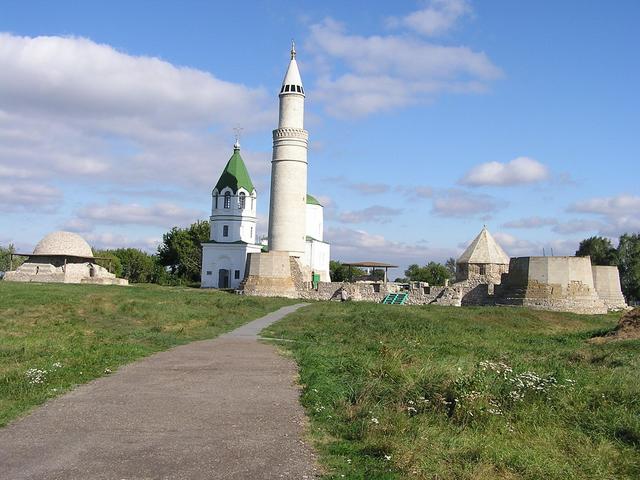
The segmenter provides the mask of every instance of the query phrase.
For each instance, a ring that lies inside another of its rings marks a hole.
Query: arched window
[[[230,204],[231,200],[231,196],[230,192],[227,191],[224,196],[224,207],[225,209],[229,209],[231,205]]]
[[[239,195],[239,207],[240,209],[244,209],[246,205],[246,196],[244,192],[240,192]]]
[[[219,208],[218,207],[218,198],[219,196],[217,192],[216,191],[215,198],[215,209]]]

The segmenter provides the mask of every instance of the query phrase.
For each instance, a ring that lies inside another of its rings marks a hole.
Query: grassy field
[[[295,341],[278,343],[298,360],[303,388],[302,401],[311,418],[312,432],[329,478],[366,479],[640,479],[640,341],[623,341],[600,344],[587,343],[591,336],[607,331],[617,323],[619,315],[587,316],[502,308],[403,307],[351,302],[314,304],[270,327],[265,334]]]
[[[194,340],[211,338],[292,302],[287,300],[245,297],[225,293],[186,288],[139,285],[124,287],[81,285],[25,284],[0,282],[0,427],[31,408],[80,384],[114,371],[117,367],[155,352]]]

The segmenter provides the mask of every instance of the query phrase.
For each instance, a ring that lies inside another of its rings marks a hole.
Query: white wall
[[[202,261],[201,284],[201,288],[222,288],[219,284],[219,272],[221,268],[229,271],[229,288],[237,288],[243,279],[245,274],[247,254],[260,252],[261,247],[257,245],[233,244],[217,244],[203,244],[203,256]],[[236,278],[235,271],[239,271],[238,278]]]
[[[324,282],[329,282],[330,280],[329,268],[330,254],[330,245],[327,243],[309,240],[305,244],[305,250],[304,255],[301,260],[303,264],[308,266],[311,270],[317,274],[320,274],[320,280]],[[311,281],[311,279],[307,279],[307,281]]]
[[[307,204],[306,211],[306,236],[308,236],[321,241],[323,240],[323,207],[319,205]]]
[[[212,207],[212,214],[210,218],[211,231],[210,232],[210,240],[218,242],[231,242],[242,241],[247,243],[254,244],[256,237],[256,220],[257,196],[255,190],[251,196],[245,189],[240,188],[237,195],[233,194],[230,189],[224,188],[218,195],[217,208],[215,195],[217,191],[213,190]],[[224,208],[224,195],[227,191],[231,193],[230,202],[230,208]],[[240,192],[245,193],[245,209],[240,209]],[[225,224],[228,228],[228,236],[224,237],[223,233]]]

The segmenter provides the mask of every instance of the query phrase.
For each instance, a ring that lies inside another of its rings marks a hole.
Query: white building
[[[301,259],[303,264],[309,267],[313,274],[319,275],[319,280],[323,282],[330,282],[329,264],[330,260],[330,244],[323,241],[323,207],[312,195],[307,195],[306,208],[306,233],[305,252]]]
[[[212,192],[212,211],[210,219],[210,240],[202,245],[202,259],[201,288],[238,288],[244,278],[247,258],[247,254],[260,252],[261,246],[256,243],[256,220],[257,194],[241,156],[239,143],[235,143],[233,153]]]

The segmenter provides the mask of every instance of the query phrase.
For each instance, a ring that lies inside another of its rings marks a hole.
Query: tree
[[[445,281],[451,277],[451,272],[447,267],[439,263],[433,261],[422,267],[416,264],[410,265],[406,271],[405,269],[405,275],[409,281],[414,281],[427,282],[431,285],[444,285]]]
[[[353,281],[353,279],[363,276],[365,273],[361,268],[355,267],[351,267],[351,276],[350,273],[350,267],[343,265],[340,261],[330,260],[330,274],[332,282],[340,282]]]
[[[121,265],[121,273],[122,277],[127,279],[132,283],[157,283],[155,276],[157,267],[154,256],[135,248],[122,248],[108,251],[111,254],[118,258]]]
[[[158,260],[160,264],[168,268],[172,275],[176,276],[179,280],[196,282],[200,280],[202,259],[202,248],[201,243],[209,240],[210,227],[208,221],[198,221],[187,228],[182,228],[174,227],[170,231],[163,235],[163,242],[158,248]]]
[[[619,264],[622,292],[628,300],[640,300],[640,234],[625,234],[620,237],[617,252]]]
[[[449,270],[450,276],[449,278],[455,278],[456,274],[456,259],[452,257],[450,257],[445,263],[445,267]]]
[[[586,239],[580,242],[579,247],[575,254],[577,256],[590,256],[592,265],[618,265],[618,255],[610,240],[604,237],[595,236]]]
[[[120,259],[113,251],[109,250],[94,250],[94,256],[100,258],[95,262],[99,265],[107,269],[111,273],[115,274],[117,278],[123,276],[123,270],[122,263]]]
[[[13,244],[9,244],[7,248],[0,246],[0,272],[4,272],[8,271],[12,269],[14,270],[23,263],[24,263],[25,259],[24,257],[18,257],[14,256],[11,263],[11,254],[17,253]]]

